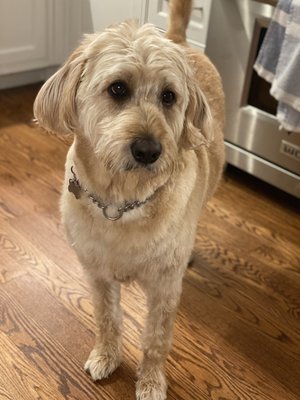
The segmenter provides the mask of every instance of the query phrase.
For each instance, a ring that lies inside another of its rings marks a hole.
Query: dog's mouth
[[[128,162],[124,167],[124,171],[127,172],[129,172],[139,170],[143,170],[155,173],[158,169],[157,165],[153,164],[147,165],[140,163],[132,162]]]

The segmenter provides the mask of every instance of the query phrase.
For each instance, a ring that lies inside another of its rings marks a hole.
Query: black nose
[[[136,161],[145,165],[154,163],[160,156],[162,151],[162,147],[160,142],[151,137],[147,137],[143,138],[139,138],[134,141],[131,145],[131,151],[133,156]]]

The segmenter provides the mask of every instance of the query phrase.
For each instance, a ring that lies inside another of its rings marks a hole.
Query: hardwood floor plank
[[[77,307],[83,308],[81,313],[85,315],[84,322],[66,306],[74,300],[60,302],[60,296],[55,297],[52,293],[46,292],[38,280],[31,276],[27,275],[22,277],[15,282],[9,283],[9,290],[14,293],[17,293],[16,300],[22,302],[22,306],[28,316],[34,319],[38,324],[46,329],[52,340],[56,341],[80,363],[82,369],[85,362],[94,344],[95,328],[92,316],[92,307],[90,302],[86,298],[82,298],[80,293],[67,293],[76,299]],[[118,379],[113,379],[114,382],[113,389],[120,393],[126,392],[131,381],[131,393],[134,394],[135,366],[128,365],[127,358],[118,372]],[[32,300],[32,296],[28,296],[31,287],[34,292],[35,301]]]
[[[226,184],[220,185],[214,199],[219,199],[226,204],[227,210],[250,223],[254,222],[267,229],[279,233],[285,237],[298,248],[300,238],[300,234],[299,230],[300,226],[299,216],[300,210],[300,205],[299,200],[270,186],[259,180],[247,174],[241,172],[233,167],[229,167],[224,178]]]
[[[0,351],[0,362],[2,367],[0,377],[0,398],[10,400],[20,399],[27,400],[63,400],[64,396],[57,389],[53,380],[45,376],[39,370],[33,370],[32,364],[26,358],[9,339],[9,336],[1,334],[0,335],[0,347],[3,351]]]
[[[265,290],[271,295],[279,298],[292,306],[296,303],[299,304],[298,296],[299,282],[299,274],[288,274],[274,270],[274,266],[264,265],[249,256],[244,257],[238,252],[228,246],[223,246],[220,241],[215,241],[216,235],[212,239],[209,234],[203,233],[197,236],[197,245],[199,249],[196,256],[207,263],[212,263],[219,271],[224,270],[233,277],[239,275],[239,280],[244,282],[244,284],[250,284],[256,286],[261,290]],[[286,284],[291,295],[284,297]]]
[[[271,265],[274,270],[282,271],[293,279],[294,279],[297,284],[300,273],[300,259],[299,252],[296,248],[294,251],[288,251],[281,247],[275,245],[271,246],[261,244],[260,246],[249,252],[249,256],[250,256],[263,263],[267,265]],[[297,274],[298,276],[294,275]]]
[[[209,203],[207,207],[208,213],[206,214],[211,214],[207,219],[211,219],[211,215],[213,215],[218,218],[218,220],[221,225],[219,228],[220,231],[226,229],[230,236],[236,239],[237,235],[230,235],[230,226],[237,228],[240,232],[240,235],[245,234],[248,239],[248,244],[251,239],[251,245],[257,241],[260,243],[262,242],[269,246],[280,247],[280,251],[284,252],[294,259],[291,266],[294,267],[295,272],[300,273],[299,241],[294,244],[289,241],[285,236],[287,231],[285,229],[283,235],[278,234],[278,228],[273,230],[268,227],[262,226],[261,224],[254,222],[249,222],[249,219],[242,218],[231,210],[231,212],[223,206],[225,204],[214,197]],[[293,237],[300,240],[299,229],[299,223],[297,229],[288,229],[293,231]],[[199,230],[205,225],[205,217],[200,223]],[[223,221],[228,224],[222,229],[222,223]]]
[[[116,399],[113,393],[113,385],[107,389],[103,384],[101,387],[91,383],[89,378],[73,355],[69,354],[46,330],[41,328],[38,324],[25,313],[22,307],[6,289],[5,292],[0,289],[0,300],[1,308],[0,313],[2,323],[0,327],[2,333],[8,334],[15,345],[32,365],[44,375],[54,379],[58,389],[67,398],[88,398],[92,400],[97,399],[100,397],[106,400]],[[125,391],[123,399],[130,399],[130,397]]]
[[[241,355],[243,354],[257,366],[261,366],[266,374],[269,373],[284,386],[288,387],[291,393],[298,393],[300,386],[300,379],[299,336],[281,324],[281,319],[276,314],[270,317],[267,309],[261,309],[262,299],[256,300],[254,293],[250,296],[242,296],[247,289],[243,284],[243,292],[232,289],[226,290],[227,283],[224,278],[224,287],[219,287],[215,284],[207,290],[204,289],[202,294],[199,280],[189,274],[187,280],[189,284],[189,296],[182,298],[182,306],[185,310],[185,318],[202,321],[193,328],[200,327],[199,335],[207,326],[221,338]],[[197,306],[195,306],[193,295],[197,292]],[[276,382],[270,380],[270,389]],[[224,342],[221,347],[225,353]]]
[[[27,270],[25,269],[6,252],[2,251],[1,248],[1,243],[0,246],[0,256],[1,260],[0,267],[0,284],[2,284],[8,282],[13,279],[15,279],[18,277],[27,273]],[[0,237],[0,242],[2,239],[0,235]]]
[[[35,248],[39,249],[41,253],[48,257],[55,265],[59,266],[61,270],[65,271],[69,274],[74,274],[74,276],[82,278],[83,274],[82,268],[76,256],[75,252],[70,251],[70,247],[65,236],[65,231],[59,219],[59,216],[55,216],[46,214],[41,215],[36,213],[29,213],[29,214],[20,218],[10,221],[8,230],[10,229],[14,238],[15,233],[21,242],[24,236],[29,244]],[[58,200],[56,205],[58,208]],[[52,240],[48,240],[50,236]]]
[[[197,285],[191,285],[188,278],[189,283],[185,284],[180,311],[175,332],[175,346],[177,338],[180,334],[180,341],[189,338],[191,343],[184,343],[181,348],[191,350],[192,344],[196,343],[198,347],[191,352],[191,361],[198,358],[198,363],[203,366],[204,371],[195,375],[202,377],[201,382],[206,382],[205,371],[209,370],[211,361],[214,366],[210,373],[220,381],[219,388],[225,381],[228,385],[233,384],[242,399],[248,399],[247,395],[249,382],[251,382],[252,389],[250,399],[254,398],[261,399],[286,399],[291,398],[296,400],[299,387],[299,360],[286,355],[279,338],[278,345],[258,326],[257,330],[252,329],[247,321],[237,316],[238,312],[228,310],[220,299],[219,304],[206,295],[199,295]],[[233,394],[227,398],[232,399],[237,395],[232,388]],[[195,304],[193,294],[197,292],[197,303]],[[247,381],[243,380],[243,374],[247,376]]]
[[[14,294],[15,301],[22,305],[24,312],[38,324],[44,327],[53,340],[56,341],[67,351],[73,352],[73,356],[80,362],[82,366],[90,351],[93,345],[94,333],[83,325],[76,315],[68,310],[65,306],[65,302],[61,302],[59,297],[55,296],[55,292],[46,291],[40,281],[30,274],[25,275],[27,276],[22,276],[6,285],[5,290]],[[76,296],[78,306],[80,306],[81,300],[80,294]],[[83,310],[88,314],[92,309],[89,304],[88,310]],[[68,301],[72,304],[72,299]],[[69,296],[73,296],[70,292]]]
[[[269,290],[269,283],[267,287],[261,282],[261,278],[253,280],[251,275],[249,280],[244,278],[245,271],[240,274],[235,268],[231,268],[234,263],[234,257],[230,257],[231,261],[226,260],[225,268],[220,268],[218,262],[211,262],[212,257],[205,256],[203,251],[201,258],[188,274],[187,279],[193,278],[191,282],[198,290],[198,297],[202,293],[206,296],[203,300],[207,302],[210,298],[216,300],[227,310],[235,313],[237,318],[242,319],[249,324],[252,332],[258,329],[268,337],[278,341],[282,335],[282,340],[287,342],[281,344],[292,357],[300,357],[300,353],[299,316],[293,311],[298,309],[299,305],[299,299],[296,288],[292,297],[293,291],[286,293],[279,276],[276,280],[278,287],[274,284],[275,290]],[[263,276],[263,271],[258,269],[259,273]],[[244,268],[241,260],[240,268]],[[249,264],[254,269],[253,264]],[[275,280],[272,276],[271,280]]]
[[[29,123],[32,119],[32,108],[33,102],[40,87],[41,87],[41,83],[36,83],[38,84],[29,85],[0,91],[0,113],[1,117],[0,122],[0,128],[7,126],[15,125],[17,123],[24,123],[24,121]]]

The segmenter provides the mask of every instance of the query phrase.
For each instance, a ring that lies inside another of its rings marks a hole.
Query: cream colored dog
[[[181,292],[183,276],[192,252],[199,213],[213,192],[221,174],[223,162],[223,93],[218,73],[206,57],[187,47],[185,43],[185,32],[191,9],[191,0],[173,0],[171,4],[171,18],[167,38],[162,37],[153,26],[148,24],[140,27],[128,22],[106,29],[103,33],[88,35],[59,71],[44,84],[35,101],[34,112],[39,124],[47,130],[65,134],[74,133],[74,141],[67,156],[65,182],[61,203],[62,218],[71,244],[75,249],[89,279],[94,305],[97,330],[95,346],[84,367],[95,381],[107,377],[118,367],[121,361],[121,334],[122,314],[120,306],[120,283],[136,280],[146,293],[149,311],[143,337],[143,359],[140,365],[135,397],[140,400],[161,400],[166,398],[167,385],[163,366],[171,346],[172,329]]]

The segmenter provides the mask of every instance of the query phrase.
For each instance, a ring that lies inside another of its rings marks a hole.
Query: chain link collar
[[[120,219],[123,215],[125,213],[131,210],[138,208],[154,197],[155,192],[143,201],[136,200],[131,202],[125,201],[123,206],[119,207],[115,205],[111,204],[105,204],[102,200],[98,198],[93,194],[89,193],[87,189],[82,187],[76,175],[72,165],[71,170],[73,177],[69,179],[69,183],[68,188],[69,192],[73,193],[76,199],[79,199],[84,192],[92,202],[92,203],[102,210],[103,216],[107,219],[111,221],[115,221]]]

